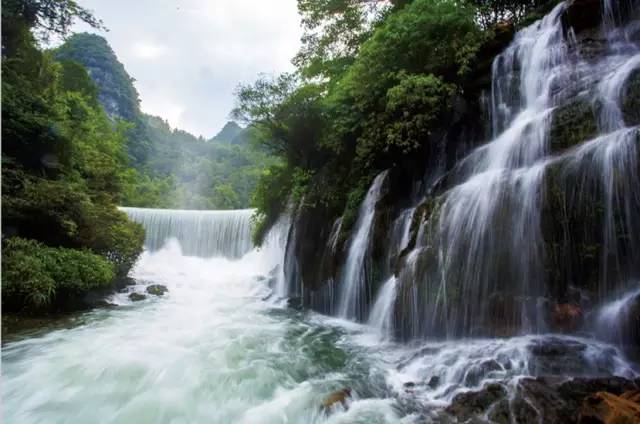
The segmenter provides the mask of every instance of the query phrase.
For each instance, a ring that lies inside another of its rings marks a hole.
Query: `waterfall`
[[[393,329],[393,319],[392,310],[396,295],[396,287],[397,281],[394,275],[385,282],[379,291],[377,298],[371,310],[368,322],[368,324],[376,329],[382,337],[390,336]]]
[[[345,269],[341,284],[343,288],[341,295],[339,310],[339,316],[346,318],[355,318],[363,316],[363,309],[366,299],[363,299],[363,292],[367,285],[367,266],[366,259],[369,249],[370,235],[375,213],[375,208],[381,193],[381,188],[389,171],[382,171],[374,180],[360,208],[354,234],[349,246]]]
[[[251,234],[251,217],[254,210],[180,210],[121,207],[120,209],[128,215],[130,219],[141,224],[146,230],[145,249],[155,251],[161,248],[171,239],[177,239],[184,255],[204,257],[222,256],[230,258],[238,258],[250,251],[252,247]]]
[[[595,328],[596,334],[600,339],[615,343],[622,347],[629,353],[638,355],[640,347],[637,340],[640,340],[640,327],[638,321],[638,314],[640,311],[640,286],[635,282],[635,287],[620,298],[605,304],[601,307],[597,314]]]
[[[631,41],[624,28],[602,27],[608,46],[596,60],[581,57],[574,47],[574,33],[563,28],[562,16],[567,4],[562,2],[541,20],[518,32],[510,46],[494,60],[492,71],[491,116],[492,140],[473,151],[454,168],[457,183],[432,201],[437,205],[421,224],[415,248],[405,259],[398,276],[397,299],[394,316],[405,338],[438,337],[447,338],[480,335],[508,335],[547,331],[540,301],[552,290],[545,286],[545,242],[542,231],[542,210],[546,181],[552,171],[558,175],[566,195],[564,208],[570,211],[577,209],[592,213],[594,203],[603,205],[601,276],[597,287],[601,299],[628,280],[626,270],[638,265],[640,193],[637,187],[639,128],[625,125],[621,104],[624,87],[631,74],[640,68],[640,52],[638,44]],[[549,136],[555,112],[576,99],[583,101],[593,109],[599,134],[592,140],[561,152],[552,151]],[[621,241],[620,233],[629,235]]]

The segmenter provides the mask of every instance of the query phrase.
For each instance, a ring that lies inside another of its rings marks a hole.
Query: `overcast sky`
[[[98,18],[103,20],[109,31],[103,34],[133,79],[140,94],[142,111],[166,118],[172,126],[209,138],[216,134],[226,121],[234,103],[233,92],[238,83],[248,83],[254,81],[259,73],[278,73],[294,69],[290,62],[298,49],[301,30],[295,0],[79,0],[81,5],[93,11]],[[86,26],[78,25],[76,30],[87,30]]]

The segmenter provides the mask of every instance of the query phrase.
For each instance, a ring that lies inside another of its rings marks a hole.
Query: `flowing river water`
[[[76,315],[63,327],[14,338],[2,347],[2,408],[5,423],[394,423],[421,422],[431,414],[438,414],[454,395],[489,381],[542,373],[530,347],[548,336],[531,336],[508,339],[483,339],[401,346],[388,341],[375,325],[363,325],[283,306],[284,301],[272,295],[272,287],[277,287],[277,262],[282,260],[283,250],[274,236],[261,250],[250,250],[237,259],[237,242],[230,243],[227,255],[207,257],[202,250],[186,256],[176,235],[185,230],[223,234],[232,229],[241,237],[250,236],[243,229],[250,215],[243,211],[229,215],[176,212],[173,219],[157,219],[167,211],[128,210],[129,214],[147,226],[147,247],[132,273],[136,283],[109,299],[114,306]],[[585,346],[563,372],[574,374],[635,376],[634,371],[611,346],[592,340],[563,337],[563,342]],[[338,403],[328,412],[321,405],[328,394],[344,388],[352,389],[347,409]],[[128,296],[132,292],[144,293],[149,284],[165,284],[169,292],[133,303]],[[502,367],[487,370],[484,363],[501,360]],[[217,225],[193,225],[204,220],[218,220]],[[442,382],[435,387],[431,383],[435,375]]]

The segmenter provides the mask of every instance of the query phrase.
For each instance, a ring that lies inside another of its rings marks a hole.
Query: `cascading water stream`
[[[140,223],[145,229],[146,233],[145,248],[151,251],[159,250],[171,239],[176,239],[180,245],[184,254],[205,257],[222,256],[232,258],[238,258],[250,251],[252,247],[251,236],[251,217],[254,210],[182,210],[138,208],[122,207],[121,209],[135,222]]]
[[[367,257],[369,250],[369,243],[371,230],[375,214],[375,208],[380,196],[382,187],[388,172],[383,170],[374,180],[360,208],[354,234],[349,246],[344,274],[341,283],[343,289],[341,295],[341,301],[338,312],[340,317],[353,319],[363,315],[363,307],[367,300],[363,298],[363,291],[367,286]]]

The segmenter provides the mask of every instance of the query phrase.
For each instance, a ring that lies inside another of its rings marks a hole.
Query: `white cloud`
[[[132,49],[134,55],[142,59],[155,59],[164,55],[167,54],[168,50],[165,46],[160,45],[145,41],[139,41],[133,44]]]
[[[160,115],[173,125],[206,137],[211,137],[224,125],[233,106],[233,92],[237,84],[253,82],[259,73],[277,73],[292,70],[291,59],[298,49],[301,32],[295,0],[80,0],[80,4],[94,11],[109,29],[105,36],[131,76],[135,78],[144,111]]]

